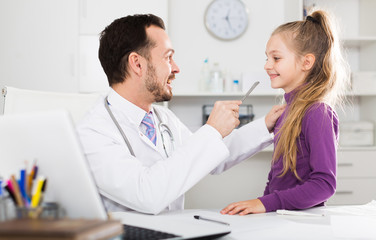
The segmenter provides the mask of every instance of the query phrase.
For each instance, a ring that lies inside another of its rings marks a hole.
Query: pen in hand
[[[231,224],[224,222],[220,221],[212,219],[211,219],[197,215],[194,215],[194,218],[198,220],[203,220],[217,223],[227,225],[229,226]]]

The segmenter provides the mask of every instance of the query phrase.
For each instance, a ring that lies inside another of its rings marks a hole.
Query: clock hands
[[[232,26],[230,20],[230,16],[229,18],[231,9],[229,9],[227,13],[227,14],[224,19],[225,19],[228,24],[230,29],[232,29]]]

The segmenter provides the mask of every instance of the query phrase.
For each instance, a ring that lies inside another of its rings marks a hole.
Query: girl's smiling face
[[[286,93],[290,92],[303,83],[305,78],[306,73],[303,69],[303,58],[298,56],[287,46],[285,42],[289,40],[290,35],[274,34],[276,35],[272,35],[267,44],[266,48],[266,52],[267,60],[264,67],[267,73],[270,77],[271,83],[271,87],[275,89],[278,88],[282,88]]]

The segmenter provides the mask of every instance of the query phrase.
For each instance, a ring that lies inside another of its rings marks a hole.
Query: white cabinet
[[[350,150],[343,150],[338,152],[337,184],[337,188],[336,193],[328,202],[329,205],[356,204],[364,204],[376,199],[376,161],[375,157],[376,153],[376,149],[364,148],[366,149]]]
[[[0,86],[7,85],[22,88],[38,90],[70,92],[74,92],[78,91],[78,68],[78,3],[72,0],[60,1],[38,0],[28,1],[30,0],[0,0],[0,29],[1,33],[0,44]]]

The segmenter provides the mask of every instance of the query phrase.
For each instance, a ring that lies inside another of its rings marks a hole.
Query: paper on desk
[[[373,200],[367,204],[361,205],[340,206],[339,207],[324,209],[326,211],[337,213],[354,215],[361,216],[376,216],[376,200]]]
[[[371,216],[351,216],[335,215],[331,215],[331,224],[334,236],[337,237],[349,239],[376,239],[376,218]]]

